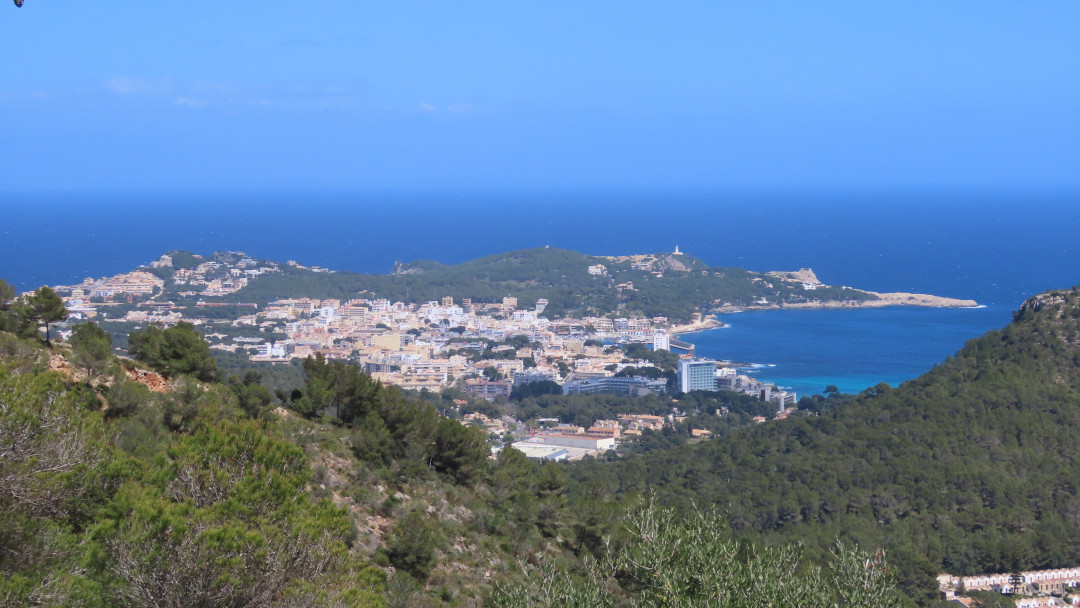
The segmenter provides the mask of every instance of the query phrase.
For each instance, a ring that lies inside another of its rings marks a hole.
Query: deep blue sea
[[[363,272],[389,272],[395,260],[429,259],[451,264],[507,250],[550,245],[603,256],[679,249],[710,264],[764,271],[812,267],[823,282],[879,291],[905,291],[974,299],[985,307],[972,310],[890,308],[871,310],[809,310],[748,312],[721,317],[731,327],[690,336],[701,355],[755,364],[755,374],[801,392],[819,392],[831,383],[850,393],[881,382],[893,384],[915,377],[960,348],[966,340],[1008,323],[1011,312],[1030,294],[1080,283],[1080,192],[1010,192],[716,193],[673,191],[634,192],[628,191],[435,192],[419,190],[357,193],[316,192],[84,194],[0,194],[0,276],[24,290],[124,272],[175,248],[207,253],[217,250],[241,250],[254,256]]]

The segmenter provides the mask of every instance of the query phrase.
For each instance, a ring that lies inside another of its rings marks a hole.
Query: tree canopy
[[[837,537],[887,549],[906,593],[921,601],[935,597],[937,572],[968,574],[1069,566],[1080,562],[1080,488],[1070,480],[1080,477],[1080,450],[1071,436],[1080,419],[1080,288],[1046,295],[1024,307],[1010,326],[970,341],[961,351],[923,376],[895,388],[882,384],[850,400],[823,397],[819,416],[799,416],[735,431],[718,440],[652,451],[611,463],[589,462],[571,468],[571,492],[611,492],[632,497],[644,487],[653,489],[661,502],[687,510],[692,498],[702,504],[723,504],[733,529],[777,541],[802,541],[814,559],[824,556]]]
[[[225,298],[237,302],[263,302],[282,297],[348,298],[365,291],[378,297],[418,303],[451,295],[456,301],[468,297],[474,302],[500,303],[504,296],[514,295],[522,306],[530,306],[541,298],[549,301],[542,315],[549,318],[590,315],[603,316],[622,310],[628,315],[663,316],[678,321],[689,321],[695,312],[707,312],[724,303],[747,306],[763,299],[778,304],[814,301],[871,300],[878,297],[870,293],[846,288],[821,288],[807,292],[800,283],[737,268],[712,267],[684,254],[675,259],[668,254],[651,255],[648,269],[629,260],[593,256],[556,248],[538,248],[501,253],[450,266],[422,260],[396,266],[392,274],[325,273],[284,266],[281,272],[252,279],[244,289]],[[604,265],[608,272],[600,275],[590,274],[588,268],[597,265]]]
[[[50,324],[67,319],[68,313],[61,298],[49,286],[42,286],[32,294],[23,298],[22,304],[19,309],[22,315],[45,328],[45,344],[51,346]]]
[[[238,419],[223,390],[210,387],[182,397],[195,407],[181,434],[162,433],[164,405],[173,395],[152,396],[145,390],[131,392],[131,383],[117,383],[104,395],[119,413],[106,420],[99,408],[85,407],[92,389],[83,384],[69,384],[61,374],[26,365],[9,348],[0,353],[0,606],[134,606],[159,607],[218,606],[259,607],[338,606],[354,608],[383,606],[381,579],[361,563],[347,563],[348,547],[354,531],[346,511],[308,493],[311,473],[303,450],[260,422]]]
[[[159,325],[151,325],[142,330],[133,331],[129,336],[129,352],[135,359],[145,363],[155,370],[167,376],[190,375],[202,381],[215,381],[219,376],[216,363],[204,338],[190,323],[180,322],[173,326],[163,330]]]
[[[90,322],[73,325],[70,340],[74,362],[86,370],[88,382],[109,364],[112,354],[112,337],[97,324]]]
[[[343,361],[329,361],[319,355],[306,359],[304,368],[308,375],[304,389],[296,393],[290,401],[290,407],[308,416],[322,413],[335,417],[353,430],[353,452],[361,460],[399,468],[403,474],[421,477],[428,471],[446,475],[460,484],[470,483],[481,473],[490,451],[485,436],[477,430],[441,416],[431,405],[406,399],[398,389],[384,387],[355,366]]]

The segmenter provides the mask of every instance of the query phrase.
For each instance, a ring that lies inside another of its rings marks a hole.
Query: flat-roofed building
[[[717,361],[707,359],[683,359],[679,361],[678,372],[679,390],[684,393],[697,390],[706,391],[717,391],[717,380],[716,375]]]
[[[565,460],[570,456],[570,451],[564,447],[524,441],[512,444],[512,447],[520,451],[528,458],[536,460],[547,460],[558,461]]]
[[[585,434],[566,435],[562,434],[543,435],[543,440],[545,444],[558,446],[583,448],[591,450],[600,451],[614,449],[616,441],[614,437],[609,437],[593,436]]]
[[[470,379],[465,381],[466,386],[465,390],[468,394],[488,400],[492,400],[498,397],[509,397],[513,385],[512,381],[508,381],[490,382],[482,380],[476,380]]]

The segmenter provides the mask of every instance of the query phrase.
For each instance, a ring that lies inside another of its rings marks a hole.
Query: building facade
[[[697,390],[708,391],[717,391],[717,379],[716,375],[717,365],[716,361],[705,359],[683,359],[679,361],[678,372],[679,390],[684,393]]]

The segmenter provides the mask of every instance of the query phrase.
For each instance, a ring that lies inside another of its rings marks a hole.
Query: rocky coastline
[[[678,324],[670,326],[669,333],[672,335],[679,335],[693,333],[713,329],[722,328],[725,324],[721,322],[712,315],[705,315],[701,321],[684,324]]]
[[[855,293],[872,296],[872,299],[830,300],[819,300],[795,303],[774,302],[744,305],[721,305],[709,310],[713,313],[727,313],[748,310],[796,309],[829,309],[874,308],[893,306],[909,306],[947,308],[974,308],[980,306],[975,300],[950,298],[926,294],[899,292],[877,292],[846,288]],[[822,283],[811,268],[802,268],[796,271],[771,271],[764,274],[789,283],[801,283],[805,289],[811,290],[829,286]]]
[[[716,313],[727,313],[748,310],[800,309],[831,309],[876,308],[892,306],[909,306],[947,308],[974,308],[980,306],[975,300],[950,298],[925,294],[920,294],[900,292],[882,293],[866,291],[861,292],[873,295],[877,299],[863,300],[839,300],[792,303],[780,303],[758,304],[742,306],[721,306],[710,311]]]

